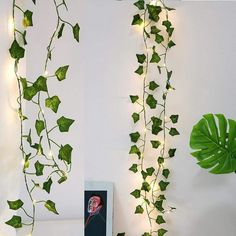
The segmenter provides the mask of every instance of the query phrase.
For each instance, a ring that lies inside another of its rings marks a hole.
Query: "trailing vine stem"
[[[134,198],[138,199],[139,203],[136,207],[135,214],[141,214],[145,213],[149,227],[147,231],[141,234],[144,236],[151,236],[155,235],[162,236],[169,232],[163,226],[166,222],[166,214],[174,210],[176,207],[168,207],[166,203],[166,198],[164,194],[170,184],[167,180],[171,171],[166,166],[166,160],[175,157],[176,148],[167,148],[167,143],[168,139],[167,134],[171,136],[179,135],[178,130],[173,127],[169,127],[169,123],[176,124],[179,116],[172,114],[168,119],[167,114],[167,99],[169,92],[174,90],[170,83],[172,76],[172,71],[168,70],[167,57],[169,51],[175,44],[172,40],[172,36],[174,28],[169,20],[169,12],[175,9],[166,6],[163,0],[139,0],[133,4],[137,7],[139,12],[133,16],[132,25],[142,29],[144,52],[136,55],[139,64],[135,73],[142,78],[143,82],[141,95],[130,95],[130,99],[132,103],[137,104],[140,109],[132,114],[134,124],[140,124],[136,128],[141,126],[145,130],[130,133],[130,138],[132,143],[129,154],[138,158],[129,169],[133,173],[141,175],[142,179],[141,186],[130,193]],[[156,68],[159,73],[151,73]],[[152,148],[155,154],[151,154],[150,145]],[[118,236],[122,236],[126,233],[119,233]]]
[[[32,82],[29,79],[23,78],[19,75],[19,63],[21,59],[25,57],[25,46],[27,45],[26,36],[26,28],[33,26],[33,13],[29,10],[24,10],[17,4],[16,0],[12,0],[12,14],[14,30],[13,35],[13,41],[9,50],[11,56],[14,60],[14,71],[18,88],[18,95],[17,99],[18,107],[18,115],[20,119],[20,147],[22,158],[23,173],[26,190],[32,205],[32,210],[30,214],[23,206],[24,204],[21,199],[8,201],[9,208],[14,211],[21,210],[24,215],[29,218],[29,222],[22,222],[21,216],[15,215],[5,223],[15,228],[20,228],[24,226],[30,227],[30,236],[34,231],[36,215],[36,204],[44,203],[46,209],[54,214],[58,214],[55,203],[50,200],[36,200],[34,197],[34,192],[40,189],[50,194],[52,184],[54,179],[54,174],[58,175],[58,183],[60,184],[66,181],[68,173],[71,171],[71,158],[73,149],[69,144],[63,145],[59,145],[49,134],[57,128],[61,132],[68,132],[74,120],[63,116],[57,120],[55,125],[49,129],[46,116],[43,109],[42,98],[45,103],[45,107],[57,113],[59,106],[61,102],[58,96],[50,97],[47,81],[50,78],[54,78],[60,81],[66,79],[68,69],[69,65],[59,67],[53,75],[48,76],[45,74],[38,77],[36,81]],[[52,59],[52,51],[51,47],[55,38],[62,38],[65,23],[71,27],[74,39],[79,43],[79,34],[80,28],[78,24],[74,26],[70,23],[62,19],[58,10],[59,6],[64,6],[68,10],[65,0],[59,4],[54,0],[53,1],[57,15],[57,25],[50,39],[49,45],[47,49],[48,53],[45,62],[45,69],[47,69],[48,61]],[[35,126],[30,128],[28,133],[25,135],[25,128],[24,124],[28,119],[23,108],[23,101],[30,102],[38,107],[37,118],[35,121]],[[24,31],[17,28],[16,10],[19,10],[23,16],[23,21]],[[58,148],[58,160],[52,152],[52,142]],[[38,142],[33,144],[32,140],[37,139],[32,136],[33,131],[38,137]],[[42,186],[37,182],[46,177],[46,180]],[[50,168],[49,174],[44,172],[44,168]],[[65,165],[65,169],[57,162],[59,161]],[[46,93],[46,100],[41,94]],[[45,157],[44,163],[39,163],[44,159],[41,157]],[[44,140],[49,145],[45,147]],[[48,148],[48,155],[44,152]],[[32,156],[32,150],[36,152]],[[37,94],[37,101],[34,100]],[[36,0],[32,0],[35,5]],[[60,28],[60,22],[63,22]]]

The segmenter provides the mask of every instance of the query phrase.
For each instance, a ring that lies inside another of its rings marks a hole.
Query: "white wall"
[[[78,219],[82,217],[84,175],[86,180],[111,181],[115,183],[114,222],[114,233],[126,231],[128,236],[140,235],[145,229],[145,223],[140,216],[133,215],[134,202],[129,193],[138,182],[128,170],[131,163],[128,153],[129,145],[129,134],[133,127],[130,116],[133,108],[127,96],[141,89],[133,73],[136,67],[135,54],[142,49],[140,35],[129,24],[135,11],[130,1],[90,0],[70,1],[71,17],[74,22],[79,19],[82,30],[79,50],[69,34],[64,40],[58,41],[56,52],[57,58],[51,65],[52,71],[61,64],[70,64],[69,80],[54,86],[64,102],[60,110],[80,121],[72,128],[72,132],[62,140],[71,142],[75,148],[73,172],[69,182],[54,189],[51,198],[57,202],[57,206],[61,214],[58,219],[65,221],[59,224],[71,230],[70,236],[83,234],[81,220],[78,224],[64,219]],[[236,110],[233,97],[235,88],[235,60],[236,48],[235,41],[236,3],[171,2],[177,9],[172,18],[176,28],[175,40],[177,45],[172,51],[169,61],[173,69],[176,90],[169,101],[169,110],[174,113],[179,113],[181,117],[179,127],[182,135],[172,141],[178,149],[177,157],[170,164],[172,170],[171,185],[168,192],[170,204],[178,208],[168,219],[169,235],[182,236],[219,236],[223,235],[234,236],[236,229],[234,222],[236,217],[235,200],[235,176],[214,176],[199,168],[189,153],[188,140],[192,125],[206,112],[224,112],[228,117],[235,118]],[[33,78],[43,72],[42,63],[45,56],[45,46],[54,23],[50,21],[53,10],[48,1],[38,1],[38,7],[35,16],[35,28],[29,32],[29,48],[31,52],[27,55],[27,76]],[[1,155],[0,159],[5,171],[0,176],[10,175],[8,183],[1,181],[1,188],[5,190],[1,196],[1,204],[18,189],[9,185],[17,172],[8,172],[17,155],[8,152],[13,148],[7,147],[8,163],[4,164],[6,155]],[[52,220],[47,223],[38,223],[35,236],[40,235],[46,230],[52,235],[57,235],[64,230],[54,222],[55,218],[39,208],[38,219]],[[16,121],[10,124],[10,119],[2,116],[0,122],[5,128],[1,133],[9,131],[9,140],[15,140]],[[0,236],[14,235],[2,223],[6,216],[2,206],[0,210]],[[0,3],[0,25],[3,21],[3,33],[6,37],[6,16],[8,4]],[[8,39],[1,38],[0,53],[2,67],[7,58]],[[0,80],[1,109],[10,110],[7,104],[7,95],[3,93],[7,82]],[[1,151],[4,151],[5,143],[1,135],[0,143]],[[22,184],[22,196],[26,198]],[[33,112],[29,106],[28,112]],[[4,73],[1,68],[0,73]]]
[[[168,107],[170,112],[180,114],[179,129],[182,135],[170,141],[178,148],[177,157],[169,164],[172,170],[171,185],[168,192],[169,204],[177,206],[177,211],[168,217],[169,236],[199,236],[220,235],[234,236],[236,231],[235,220],[236,216],[235,199],[235,188],[236,180],[234,175],[214,176],[199,168],[191,157],[188,142],[192,126],[199,120],[202,114],[209,112],[221,112],[232,118],[236,118],[236,110],[234,98],[235,85],[236,47],[235,41],[236,3],[170,2],[177,10],[171,18],[176,27],[175,40],[177,44],[170,55],[169,62],[174,72],[174,84],[177,89],[171,96]],[[133,106],[129,103],[128,95],[140,91],[140,85],[133,72],[137,68],[135,54],[142,49],[140,36],[129,24],[135,11],[130,1],[112,1],[108,0],[96,1],[88,0],[80,2],[83,9],[80,13],[81,24],[84,25],[82,32],[81,54],[84,58],[80,63],[85,84],[85,94],[86,122],[82,125],[86,127],[85,140],[85,180],[92,180],[113,181],[115,185],[114,220],[114,233],[126,231],[128,236],[140,235],[145,229],[145,223],[141,216],[136,216],[132,213],[136,202],[129,194],[137,183],[136,179],[128,170],[132,160],[128,155],[130,142],[128,135],[132,130],[131,117]]]

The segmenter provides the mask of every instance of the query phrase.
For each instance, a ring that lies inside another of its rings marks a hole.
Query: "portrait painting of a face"
[[[84,225],[85,229],[85,236],[106,236],[107,206],[107,191],[85,191],[85,221]]]

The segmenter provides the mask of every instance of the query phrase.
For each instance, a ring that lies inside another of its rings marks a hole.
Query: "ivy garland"
[[[43,108],[46,107],[56,114],[61,103],[60,98],[56,95],[52,95],[50,91],[47,83],[49,79],[56,79],[60,81],[66,80],[69,65],[59,67],[53,75],[48,75],[47,70],[49,62],[52,59],[55,40],[62,37],[65,25],[71,28],[74,39],[79,42],[79,36],[80,28],[78,24],[73,25],[69,22],[64,20],[60,14],[60,8],[64,8],[68,11],[66,0],[52,0],[57,16],[57,24],[47,47],[47,53],[44,68],[44,74],[39,76],[35,81],[30,81],[29,78],[22,78],[19,73],[19,66],[20,62],[25,56],[25,48],[27,44],[26,36],[27,28],[33,26],[33,12],[29,10],[24,10],[18,5],[17,0],[13,0],[12,5],[12,14],[14,26],[14,34],[13,41],[9,50],[11,56],[14,60],[14,68],[16,80],[18,87],[19,96],[17,99],[19,105],[18,112],[20,120],[20,148],[22,155],[23,174],[26,188],[32,207],[32,212],[27,212],[21,199],[8,201],[9,208],[15,211],[19,211],[27,217],[30,221],[23,222],[22,218],[16,214],[5,223],[15,228],[19,228],[26,226],[30,226],[30,235],[32,235],[34,230],[37,204],[43,204],[47,210],[55,214],[58,214],[55,203],[51,200],[36,200],[34,197],[35,193],[40,190],[50,194],[53,183],[56,181],[60,184],[67,180],[68,174],[71,170],[71,166],[72,148],[70,144],[59,145],[52,136],[52,132],[57,129],[61,132],[68,132],[74,120],[63,116],[58,119],[53,127],[49,127],[45,113]],[[23,104],[25,101],[34,105],[37,109],[37,116],[34,121],[36,127],[31,127],[25,134],[25,123],[28,119],[25,113]],[[17,26],[16,11],[22,12],[24,30]],[[58,158],[52,153],[55,147],[58,151]],[[38,137],[33,143],[33,133]],[[31,1],[36,5],[36,0]]]
[[[142,95],[130,95],[130,101],[138,107],[138,111],[132,114],[133,121],[137,129],[142,128],[143,130],[134,132],[129,135],[132,143],[129,154],[136,155],[137,159],[129,169],[133,173],[141,175],[142,181],[139,188],[133,190],[131,194],[138,202],[135,210],[135,214],[146,214],[149,225],[149,230],[141,235],[144,236],[150,236],[154,235],[163,236],[168,232],[166,227],[161,226],[166,223],[166,215],[174,210],[174,207],[167,206],[165,192],[170,183],[168,179],[170,171],[166,166],[167,160],[175,157],[176,148],[168,148],[167,143],[168,135],[173,136],[179,135],[178,131],[174,126],[178,121],[179,116],[174,114],[168,117],[167,112],[167,100],[169,92],[175,90],[171,85],[172,71],[168,69],[167,60],[167,56],[168,52],[175,44],[172,38],[174,28],[169,18],[169,13],[175,9],[166,6],[163,0],[155,0],[149,1],[139,0],[133,4],[138,8],[139,12],[133,16],[132,25],[141,27],[145,51],[144,53],[136,54],[137,60],[139,64],[135,72],[143,81],[143,88]],[[126,233],[119,233],[118,236],[124,236]],[[152,72],[156,67],[157,73]]]

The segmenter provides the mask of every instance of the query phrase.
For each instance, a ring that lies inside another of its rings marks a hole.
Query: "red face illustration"
[[[99,213],[99,212],[102,207],[101,202],[101,198],[98,196],[93,196],[89,199],[88,204],[88,213],[90,213],[90,215],[94,215]]]

